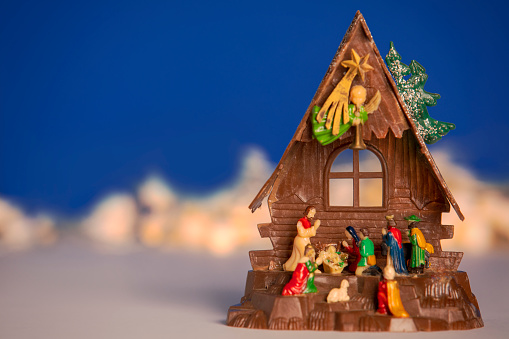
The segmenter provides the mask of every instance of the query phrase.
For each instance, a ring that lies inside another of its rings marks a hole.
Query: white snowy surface
[[[377,338],[397,337],[428,338],[507,338],[509,331],[509,294],[507,287],[509,280],[509,255],[493,255],[486,257],[474,257],[466,254],[460,268],[468,272],[472,288],[478,299],[486,328],[467,331],[407,334],[269,331],[240,329],[227,327],[225,321],[228,307],[239,302],[243,294],[246,275],[250,268],[247,250],[225,258],[219,258],[201,253],[188,253],[175,250],[165,252],[143,249],[117,254],[102,252],[80,242],[66,240],[53,247],[21,253],[3,254],[0,258],[0,339],[64,338],[68,339],[95,338],[121,339],[138,338],[227,338],[307,338]]]

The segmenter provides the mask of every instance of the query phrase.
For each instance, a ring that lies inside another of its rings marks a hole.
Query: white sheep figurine
[[[343,279],[341,282],[340,288],[335,288],[330,291],[327,298],[327,302],[329,303],[343,301],[349,301],[350,299],[348,292],[349,283],[347,279]]]

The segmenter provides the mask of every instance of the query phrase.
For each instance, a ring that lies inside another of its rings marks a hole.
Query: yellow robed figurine
[[[411,258],[409,262],[408,269],[410,273],[423,273],[425,268],[429,268],[429,259],[430,255],[434,253],[434,249],[432,245],[426,242],[426,240],[421,230],[417,226],[421,220],[414,215],[405,218],[408,222],[408,227],[409,231],[408,234],[410,241],[412,245],[412,251]]]
[[[409,315],[404,308],[401,299],[398,283],[395,279],[395,270],[392,263],[392,259],[390,255],[390,250],[388,250],[387,260],[387,264],[383,271],[384,279],[379,282],[377,298],[378,300],[378,307],[377,312],[381,314],[391,314],[395,317],[400,318],[407,318]]]

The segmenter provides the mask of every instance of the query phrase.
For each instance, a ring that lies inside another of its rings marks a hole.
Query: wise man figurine
[[[410,239],[412,247],[412,252],[410,261],[408,269],[410,273],[415,273],[422,274],[424,271],[424,267],[429,268],[429,260],[430,254],[434,253],[434,249],[432,245],[426,242],[426,240],[423,234],[417,226],[421,219],[414,215],[405,218],[408,222],[408,235]]]
[[[387,225],[387,229],[382,229],[382,240],[383,238],[382,248],[386,248],[392,258],[394,268],[397,274],[408,274],[408,273],[405,261],[404,252],[402,244],[402,238],[401,231],[396,227],[396,223],[394,220],[394,215],[386,215]]]
[[[285,271],[294,271],[301,258],[304,256],[304,252],[306,245],[310,244],[310,238],[316,235],[316,231],[320,225],[320,220],[315,220],[312,226],[313,219],[316,213],[316,208],[313,206],[308,206],[305,211],[305,216],[297,222],[297,234],[294,239],[293,248],[291,256],[286,262],[283,266]]]
[[[388,253],[386,266],[383,271],[383,279],[379,283],[378,288],[377,299],[378,303],[377,312],[381,314],[392,315],[399,318],[404,318],[409,317],[409,315],[404,308],[401,300],[398,282],[395,279],[396,272],[393,266],[392,259],[389,250]]]

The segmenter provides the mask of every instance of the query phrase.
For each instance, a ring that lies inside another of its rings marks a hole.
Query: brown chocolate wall
[[[425,158],[419,151],[415,137],[407,130],[400,139],[396,138],[390,130],[384,139],[378,139],[373,136],[366,144],[379,150],[386,162],[387,180],[387,208],[356,211],[328,211],[324,203],[325,168],[330,155],[339,147],[343,147],[351,142],[351,131],[347,132],[344,137],[328,146],[322,146],[315,140],[308,142],[297,142],[293,147],[297,148],[283,172],[276,181],[269,200],[272,223],[267,231],[277,253],[285,253],[291,249],[296,232],[296,223],[303,215],[305,209],[309,204],[317,207],[317,217],[322,223],[316,237],[312,238],[312,243],[334,243],[345,239],[344,231],[349,224],[358,229],[367,228],[376,247],[380,245],[382,239],[381,228],[386,227],[385,216],[393,213],[398,226],[403,234],[403,241],[407,241],[405,216],[415,214],[423,220],[419,225],[428,242],[434,246],[436,254],[441,252],[440,239],[452,237],[452,226],[441,226],[441,213],[449,210],[449,205]]]

